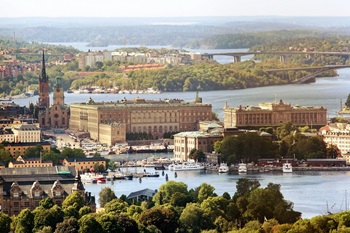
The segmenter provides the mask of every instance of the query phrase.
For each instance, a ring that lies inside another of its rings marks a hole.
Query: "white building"
[[[348,156],[350,151],[350,124],[344,123],[332,123],[330,124],[325,126],[320,129],[320,133],[322,134],[324,142],[325,142],[329,145],[332,145],[337,146],[343,156],[347,161],[347,163],[350,163],[350,157]]]

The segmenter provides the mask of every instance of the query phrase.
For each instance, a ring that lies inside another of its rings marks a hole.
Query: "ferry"
[[[247,164],[245,163],[240,163],[238,169],[238,173],[247,173]]]
[[[292,164],[288,162],[284,163],[283,164],[282,169],[283,173],[291,173],[293,171],[292,166]]]
[[[220,173],[228,173],[229,172],[229,168],[226,163],[221,163],[219,168],[218,171]]]
[[[182,162],[184,163],[172,164],[168,166],[168,170],[173,171],[182,171],[199,170],[204,170],[205,168],[205,166],[201,164],[193,162]]]

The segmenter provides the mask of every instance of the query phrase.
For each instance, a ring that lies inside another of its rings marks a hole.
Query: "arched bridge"
[[[207,53],[201,54],[202,57],[206,57],[212,60],[214,56],[231,56],[233,57],[233,61],[234,63],[239,62],[241,62],[241,58],[242,56],[253,55],[263,54],[278,55],[280,56],[280,61],[282,62],[286,62],[288,61],[288,57],[292,55],[306,55],[310,56],[315,55],[326,55],[345,56],[350,57],[350,52],[324,52],[310,51],[306,52],[298,51],[257,51],[253,52],[235,52],[215,53]]]
[[[288,71],[305,70],[310,70],[314,72],[310,74],[301,78],[300,80],[295,81],[295,83],[305,83],[314,78],[318,75],[326,72],[332,70],[347,68],[350,68],[350,65],[326,65],[328,66],[310,67],[291,68],[279,69],[268,69],[264,71],[271,73],[274,72]]]

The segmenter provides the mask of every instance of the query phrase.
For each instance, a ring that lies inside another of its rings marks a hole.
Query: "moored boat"
[[[247,173],[247,164],[245,163],[240,163],[238,169],[238,173]]]
[[[291,173],[293,171],[292,166],[292,164],[288,162],[284,163],[283,164],[282,169],[283,173]]]

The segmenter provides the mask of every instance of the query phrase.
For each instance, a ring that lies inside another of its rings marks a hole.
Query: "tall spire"
[[[46,73],[45,61],[44,50],[42,50],[42,67],[41,78],[42,82],[46,82],[48,81]]]

